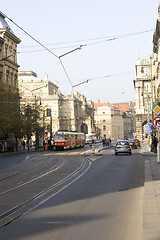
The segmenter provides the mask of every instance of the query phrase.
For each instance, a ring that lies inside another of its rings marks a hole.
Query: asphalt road
[[[90,164],[87,171],[76,179],[73,180],[72,184],[66,184],[61,191],[59,191],[47,201],[27,213],[12,223],[0,229],[0,239],[9,240],[89,240],[136,240],[143,240],[143,197],[144,161],[144,157],[140,154],[138,149],[133,151],[133,155],[121,155],[115,156],[113,149],[108,149],[103,152],[103,156],[96,158],[89,158]]]

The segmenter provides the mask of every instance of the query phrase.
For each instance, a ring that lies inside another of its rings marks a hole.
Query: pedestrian
[[[106,146],[109,146],[109,139],[107,137],[106,142]]]
[[[23,148],[24,150],[25,148],[25,141],[22,142]]]
[[[0,149],[1,152],[4,152],[4,146],[3,142],[1,142]]]
[[[103,147],[106,145],[106,139],[104,138],[102,139]]]
[[[157,146],[158,140],[156,136],[154,136],[152,140],[152,143],[154,147],[154,153],[157,153]]]

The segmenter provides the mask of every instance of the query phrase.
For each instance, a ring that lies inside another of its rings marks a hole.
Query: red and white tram
[[[83,147],[85,143],[85,134],[83,133],[75,132],[71,132],[59,131],[55,133],[54,140],[54,146],[56,150],[61,149],[70,149],[79,147]]]

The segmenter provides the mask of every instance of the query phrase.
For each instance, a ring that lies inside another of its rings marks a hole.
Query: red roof
[[[95,109],[101,106],[106,106],[110,107],[111,106],[118,110],[122,111],[123,112],[129,111],[135,107],[136,103],[134,102],[129,102],[125,103],[113,103],[115,104],[107,103],[94,103],[94,107]]]
[[[95,109],[101,106],[111,106],[111,104],[109,103],[94,103],[94,107]]]

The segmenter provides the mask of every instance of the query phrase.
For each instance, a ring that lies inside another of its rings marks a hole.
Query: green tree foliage
[[[29,139],[36,131],[36,130],[40,129],[41,115],[40,107],[35,105],[35,103],[28,103],[24,105],[22,104],[20,107],[20,100],[19,93],[10,87],[9,87],[5,85],[1,84],[0,89],[0,138],[6,140],[11,136],[15,137],[17,143],[17,139],[23,138],[25,135]],[[17,148],[17,144],[16,145],[16,150]]]
[[[21,125],[23,130],[23,134],[25,137],[26,135],[29,142],[29,140],[33,134],[36,135],[34,134],[42,135],[43,127],[42,129],[43,116],[42,118],[43,109],[41,109],[40,104],[39,106],[37,102],[30,102],[22,104],[21,105],[21,109],[22,123]]]
[[[6,87],[5,85],[1,84],[0,89],[0,134],[1,138],[3,138],[7,140],[8,135],[10,134],[14,134],[15,132],[19,127],[20,116],[19,99],[19,94],[11,89],[10,87]]]

